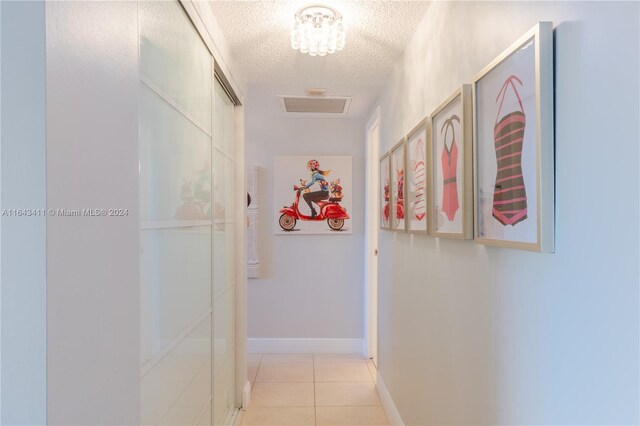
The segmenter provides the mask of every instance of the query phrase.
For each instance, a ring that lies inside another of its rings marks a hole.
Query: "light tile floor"
[[[249,354],[248,367],[249,378],[252,386],[251,403],[249,409],[244,413],[240,425],[255,426],[295,426],[318,425],[327,426],[340,425],[344,426],[361,425],[389,425],[375,386],[376,371],[373,362],[354,354]]]

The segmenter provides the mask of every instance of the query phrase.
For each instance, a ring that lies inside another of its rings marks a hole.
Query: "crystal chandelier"
[[[300,9],[295,15],[295,21],[293,29],[291,33],[291,44],[293,49],[299,50],[303,53],[307,53],[312,56],[324,56],[328,54],[332,54],[344,48],[345,40],[345,34],[342,22],[342,15],[334,9],[326,6],[318,5],[311,5]]]

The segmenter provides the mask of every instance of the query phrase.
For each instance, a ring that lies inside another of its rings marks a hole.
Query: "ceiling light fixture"
[[[293,29],[291,33],[291,45],[293,49],[298,50],[303,53],[307,53],[312,56],[324,56],[328,54],[332,54],[343,49],[345,44],[345,34],[342,22],[342,15],[334,9],[330,7],[319,5],[312,5],[301,8],[295,15],[295,21]]]

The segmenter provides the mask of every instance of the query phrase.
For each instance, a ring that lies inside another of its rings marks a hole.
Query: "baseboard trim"
[[[361,353],[362,349],[362,339],[328,338],[248,338],[248,353]]]
[[[404,422],[388,390],[381,375],[377,371],[377,376],[376,385],[387,419],[392,426],[405,426]]]
[[[249,407],[251,400],[251,385],[250,381],[246,381],[242,392],[242,404],[241,409],[242,411],[246,411]]]

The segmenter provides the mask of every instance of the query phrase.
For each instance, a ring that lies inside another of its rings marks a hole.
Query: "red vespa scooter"
[[[297,220],[308,221],[314,221],[316,222],[326,220],[329,227],[336,232],[343,228],[345,220],[350,218],[345,210],[338,202],[329,200],[316,202],[320,208],[320,212],[315,218],[302,214],[298,208],[300,197],[301,187],[295,185],[296,197],[294,202],[290,207],[286,207],[280,210],[281,215],[279,219],[279,224],[284,231],[292,231],[295,227]]]

